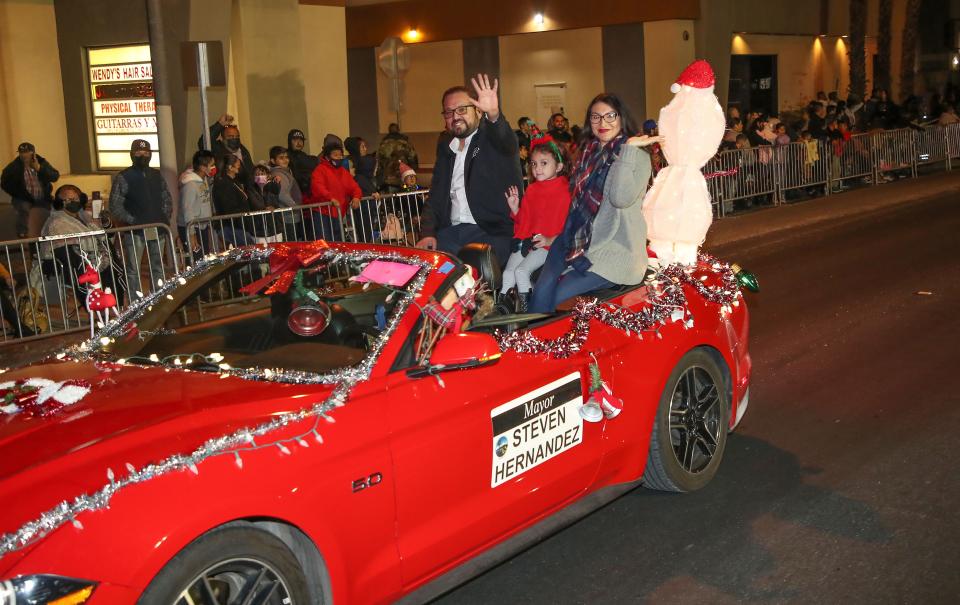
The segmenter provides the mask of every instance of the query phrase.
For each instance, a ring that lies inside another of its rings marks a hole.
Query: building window
[[[91,112],[97,170],[116,170],[131,166],[130,149],[132,141],[139,138],[149,141],[152,151],[151,166],[159,168],[159,152],[156,111],[149,44],[87,49]]]

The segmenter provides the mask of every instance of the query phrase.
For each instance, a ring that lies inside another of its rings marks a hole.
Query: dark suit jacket
[[[511,186],[522,187],[517,137],[502,112],[497,121],[491,123],[484,117],[468,148],[464,169],[465,187],[469,206],[477,225],[490,235],[512,237],[513,223],[504,193]],[[441,137],[437,150],[437,156],[429,194],[421,220],[422,236],[436,236],[437,232],[451,225],[451,185],[455,154],[449,147],[449,137]]]

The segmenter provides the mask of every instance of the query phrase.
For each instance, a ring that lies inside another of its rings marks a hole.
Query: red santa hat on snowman
[[[684,85],[699,89],[712,89],[715,83],[715,75],[709,63],[705,60],[700,59],[693,62],[687,66],[670,88],[671,92],[675,94],[679,92]]]

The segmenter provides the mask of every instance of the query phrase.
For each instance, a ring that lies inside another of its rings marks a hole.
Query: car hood
[[[302,385],[252,381],[213,373],[115,364],[53,360],[4,373],[0,382],[20,384],[32,377],[87,386],[91,389],[83,398],[46,416],[0,413],[0,500],[6,504],[2,532],[6,532],[63,500],[101,488],[107,482],[107,468],[123,477],[127,463],[139,468],[175,454],[190,453],[209,439],[264,422],[280,413],[296,410],[324,400],[332,388],[325,385]]]

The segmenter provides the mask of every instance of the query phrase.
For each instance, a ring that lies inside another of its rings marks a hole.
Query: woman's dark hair
[[[57,188],[52,201],[51,205],[54,210],[63,210],[64,204],[60,196],[61,192],[68,190],[72,190],[76,193],[79,200],[84,204],[86,203],[86,196],[79,187],[71,184],[64,184]]]
[[[230,153],[228,153],[223,155],[218,163],[217,170],[217,178],[229,178],[227,174],[227,168],[241,161],[238,157]]]
[[[199,168],[215,158],[214,154],[208,150],[199,150],[194,153],[192,160],[192,167],[194,171],[198,170]]]
[[[577,145],[591,141],[595,138],[590,121],[590,116],[593,106],[598,103],[604,103],[610,106],[621,117],[621,131],[629,137],[637,136],[639,129],[638,124],[626,104],[615,93],[603,92],[594,97],[587,106],[580,140]]]

